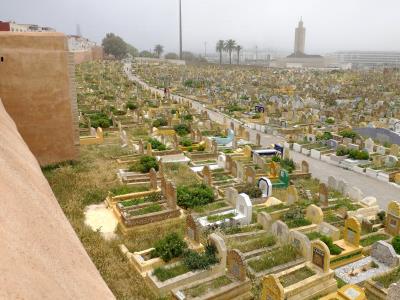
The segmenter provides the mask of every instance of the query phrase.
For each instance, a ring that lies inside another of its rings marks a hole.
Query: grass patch
[[[312,223],[312,222],[304,218],[298,218],[300,219],[285,220],[285,222],[288,226],[290,228],[295,228],[305,226],[311,225]]]
[[[385,234],[376,234],[369,236],[360,240],[360,244],[364,247],[371,245],[376,242],[381,240],[385,240],[389,239],[389,236]]]
[[[255,272],[260,272],[266,270],[282,264],[285,264],[296,259],[299,255],[296,249],[291,245],[284,245],[284,246],[273,250],[261,256],[260,258],[249,261],[248,264]]]
[[[263,248],[272,246],[276,244],[276,239],[275,237],[271,235],[266,235],[268,236],[264,236],[252,238],[242,241],[235,241],[229,244],[230,248],[237,249],[242,252],[247,252]]]
[[[153,275],[157,277],[157,279],[163,282],[169,279],[176,277],[185,273],[189,272],[189,269],[183,264],[178,264],[174,266],[169,268],[163,267],[159,267],[157,268],[153,271]]]
[[[152,204],[148,206],[134,211],[129,214],[132,216],[137,216],[151,213],[160,211],[164,208],[158,204]]]
[[[229,235],[241,233],[251,232],[254,231],[262,230],[262,225],[258,224],[254,224],[256,225],[240,226],[221,226],[220,228],[224,234]]]
[[[400,267],[398,267],[382,275],[375,277],[373,277],[373,281],[374,280],[382,285],[386,288],[388,288],[390,284],[396,282],[400,280]]]
[[[232,280],[228,278],[228,277],[224,275],[219,277],[215,279],[195,286],[188,289],[184,290],[184,294],[187,296],[195,298],[205,294],[210,291],[214,290],[229,284],[232,283]]]
[[[310,241],[318,239],[320,239],[323,235],[318,232],[314,231],[315,232],[310,232],[305,234],[309,239]]]
[[[203,206],[198,206],[193,208],[193,212],[194,211],[197,213],[204,213],[204,212],[216,210],[224,207],[228,207],[227,203],[224,201],[216,201],[218,202],[213,202]]]
[[[110,189],[110,192],[115,196],[127,194],[131,193],[147,191],[148,189],[148,187],[144,185],[118,185],[120,186],[116,186]]]
[[[316,274],[315,273],[314,271],[307,267],[303,267],[301,268],[282,276],[278,278],[284,288],[292,285],[303,280],[312,276]]]
[[[346,283],[346,282],[339,278],[340,277],[335,276],[335,278],[337,282],[338,289],[339,289],[348,283]]]
[[[229,213],[227,214],[217,215],[213,215],[207,216],[207,221],[211,223],[218,222],[216,221],[221,221],[227,219],[233,218],[235,215],[235,213]]]

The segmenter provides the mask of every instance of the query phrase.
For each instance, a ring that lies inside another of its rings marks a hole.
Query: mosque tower
[[[298,26],[295,30],[295,36],[294,49],[294,53],[295,55],[300,54],[304,54],[305,44],[305,32],[306,30],[304,26],[303,28],[303,24],[302,17],[299,22]]]

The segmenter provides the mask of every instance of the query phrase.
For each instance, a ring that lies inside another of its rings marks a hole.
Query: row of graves
[[[393,144],[389,147],[377,144],[370,138],[364,139],[350,128],[345,128],[337,132],[333,132],[319,130],[314,132],[314,128],[309,128],[308,133],[299,138],[295,143],[286,143],[286,148],[291,148],[295,151],[311,157],[325,161],[329,163],[386,182],[400,183],[400,165],[399,161],[400,149],[398,145]],[[343,137],[345,136],[353,136],[351,137]]]

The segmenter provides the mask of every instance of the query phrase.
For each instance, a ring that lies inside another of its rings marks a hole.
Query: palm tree
[[[160,58],[162,53],[163,53],[164,50],[162,45],[158,44],[157,44],[154,49],[154,51],[157,55],[159,59]]]
[[[224,49],[224,47],[225,45],[223,40],[219,40],[216,45],[216,51],[219,52],[220,56],[220,64],[222,64],[222,52]]]
[[[239,45],[236,46],[237,56],[237,64],[239,64],[240,58],[240,52],[243,48]]]
[[[234,50],[236,46],[236,42],[234,40],[230,39],[226,41],[225,44],[224,48],[227,53],[228,51],[229,57],[229,61],[230,65],[232,63],[231,59],[232,55],[232,51]]]

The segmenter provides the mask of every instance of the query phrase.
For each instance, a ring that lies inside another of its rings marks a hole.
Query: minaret
[[[305,42],[305,33],[306,29],[303,26],[303,24],[302,17],[299,22],[298,26],[295,30],[295,36],[294,49],[294,53],[295,55],[301,53],[299,54],[304,54]]]

